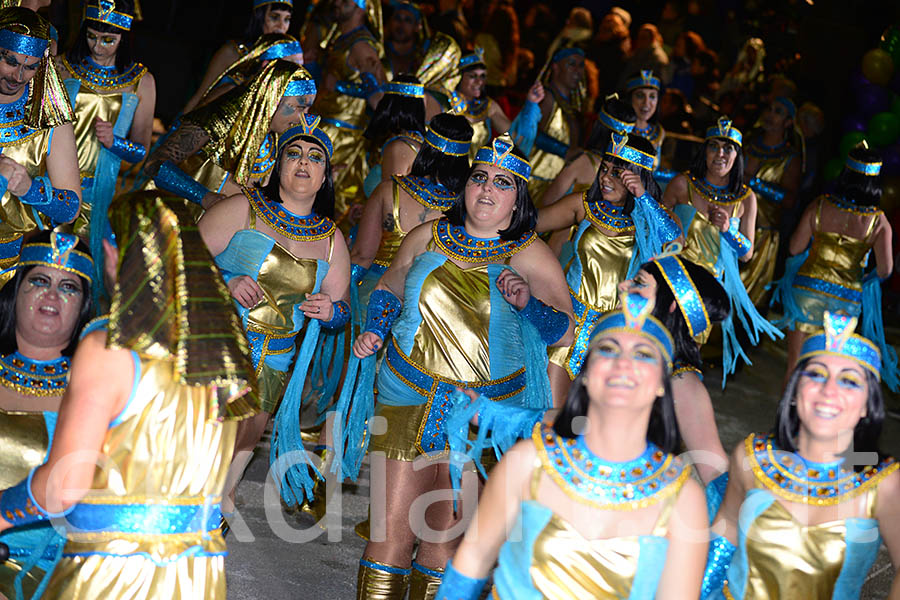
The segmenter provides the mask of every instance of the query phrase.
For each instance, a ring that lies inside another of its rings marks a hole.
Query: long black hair
[[[298,139],[316,144],[325,152],[325,177],[322,185],[316,195],[312,209],[315,214],[334,219],[334,188],[331,164],[331,159],[319,140],[313,136],[301,135]],[[278,154],[274,167],[270,175],[268,182],[265,186],[257,185],[268,199],[277,203],[283,203],[280,194],[280,164],[284,152],[290,144],[286,144]]]
[[[866,416],[862,417],[855,427],[851,446],[846,450],[846,454],[865,452],[877,453],[879,463],[885,456],[878,446],[885,414],[883,397],[879,381],[868,369],[864,369],[868,392],[866,403]],[[796,405],[796,397],[799,381],[813,356],[799,361],[790,377],[777,409],[774,429],[775,441],[780,449],[791,452],[797,452],[796,437],[799,431],[800,423]],[[862,471],[866,465],[854,463],[853,467],[856,472]]]
[[[729,173],[729,181],[726,192],[734,194],[739,193],[743,185],[744,173],[744,165],[742,147],[731,140],[720,138],[716,139],[722,139],[725,143],[730,145],[735,149],[736,155],[733,165]],[[710,140],[706,140],[695,155],[691,163],[689,171],[693,175],[698,179],[703,180],[707,172],[707,161],[706,156],[707,150]]]
[[[514,180],[516,187],[516,201],[509,227],[498,232],[501,239],[507,241],[516,240],[536,226],[537,220],[537,212],[527,187],[527,183],[517,176],[511,174],[510,177]],[[449,222],[454,225],[463,226],[466,218],[465,195],[464,185],[454,204],[445,214]],[[527,161],[523,153],[517,147],[513,147],[511,153]],[[473,165],[468,174],[468,178],[478,165]]]
[[[30,265],[16,270],[16,275],[0,289],[0,356],[6,356],[18,350],[16,335],[16,301],[19,288],[35,265]],[[60,352],[64,356],[71,357],[75,351],[81,331],[92,315],[92,296],[91,283],[85,278],[79,275],[78,277],[82,285],[82,305],[68,345]],[[40,233],[29,239],[29,243],[50,243],[51,231],[47,230]],[[79,239],[75,248],[89,255],[90,250],[86,243]]]
[[[642,168],[632,163],[611,155],[604,154],[603,159],[614,167],[626,169],[640,176],[644,188],[658,203],[662,198],[662,191],[653,176],[651,170]],[[626,145],[652,156],[656,156],[656,150],[649,141],[642,137],[629,135]],[[601,175],[599,168],[586,195],[586,201],[599,201],[602,197],[599,180]],[[634,196],[626,187],[626,196],[623,211],[625,215],[630,215],[634,206]]]
[[[458,194],[462,192],[470,170],[469,155],[453,156],[444,153],[427,143],[423,143],[412,164],[410,175],[429,178],[438,182],[451,191]],[[428,126],[436,133],[444,137],[458,141],[471,140],[474,133],[472,128],[467,119],[461,115],[448,113],[441,113],[434,116]]]
[[[861,206],[878,206],[882,195],[881,174],[873,176],[868,176],[850,169],[845,166],[836,181],[836,192],[845,200]],[[881,155],[873,149],[854,148],[849,151],[849,157],[860,162],[870,163],[881,161]]]
[[[86,38],[88,28],[103,33],[121,34],[121,39],[116,52],[115,65],[118,72],[123,72],[130,68],[134,61],[132,52],[131,31],[127,31],[106,23],[84,19],[82,23],[78,34],[72,46],[66,54],[69,63],[73,65],[79,64],[91,55]],[[133,0],[117,0],[116,5],[116,12],[124,13],[134,17],[134,5]]]
[[[680,435],[675,415],[674,404],[669,375],[664,367],[662,382],[664,393],[656,398],[652,407],[646,438],[665,452],[670,453],[675,452],[680,446]],[[579,434],[574,431],[573,424],[574,419],[587,416],[590,401],[584,381],[585,377],[585,367],[590,356],[590,350],[585,358],[580,372],[572,383],[564,405],[560,411],[553,424],[554,431],[559,435],[566,438],[575,438]]]
[[[636,123],[636,114],[630,103],[624,102],[614,95],[606,99],[603,105],[603,109],[611,116],[621,121],[632,123]],[[602,122],[598,118],[585,145],[586,149],[601,153],[604,152],[610,139],[611,130]],[[656,154],[655,148],[652,154]]]
[[[380,146],[392,136],[401,134],[405,131],[423,133],[425,129],[425,99],[386,92],[378,103],[363,136]],[[420,84],[419,80],[413,75],[397,75],[391,83],[404,84]]]
[[[673,363],[687,365],[700,369],[702,365],[699,347],[690,334],[687,324],[680,309],[676,306],[674,310],[669,310],[676,298],[666,279],[655,262],[646,262],[640,268],[653,276],[657,284],[656,301],[652,315],[663,323],[672,335],[674,340],[674,350]],[[730,314],[730,301],[726,291],[716,278],[704,268],[686,259],[681,258],[682,263],[698,291],[711,323],[723,322]]]
[[[292,13],[293,9],[292,5],[284,2],[276,2],[264,5],[253,10],[250,20],[245,29],[241,40],[244,45],[248,46],[252,46],[263,33],[263,28],[267,14],[270,10],[279,11],[284,11]]]

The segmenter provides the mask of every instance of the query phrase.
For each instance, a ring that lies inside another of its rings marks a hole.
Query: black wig
[[[323,183],[316,195],[312,209],[315,214],[334,219],[334,188],[331,164],[331,160],[326,150],[325,175]],[[280,164],[284,152],[291,144],[287,144],[278,154],[274,167],[269,177],[268,183],[264,186],[257,185],[268,199],[277,203],[283,203],[280,194]],[[301,135],[298,139],[313,143],[325,150],[320,141],[313,136]]]
[[[744,164],[742,150],[741,146],[730,140],[723,140],[735,149],[736,154],[734,163],[729,173],[729,181],[726,192],[734,194],[739,193],[743,185],[744,173]],[[704,179],[707,172],[707,160],[706,156],[707,150],[710,140],[706,140],[695,155],[690,166],[690,173],[700,180]]]
[[[86,19],[82,21],[80,30],[72,46],[66,54],[67,60],[73,65],[79,64],[92,55],[86,41],[87,29],[90,28],[98,32],[105,33],[121,34],[121,39],[116,52],[115,65],[117,71],[121,73],[127,71],[134,62],[132,52],[131,31],[127,31],[106,23]],[[134,5],[133,0],[118,0],[115,11],[132,16],[134,15]]]
[[[453,156],[444,153],[427,143],[423,143],[411,167],[410,175],[429,178],[437,181],[451,191],[458,194],[462,191],[470,170],[469,155]],[[434,116],[428,126],[436,133],[446,138],[460,141],[467,140],[471,141],[474,131],[465,116],[449,113],[441,113]]]
[[[654,178],[651,170],[642,168],[635,164],[611,155],[604,154],[603,161],[615,167],[626,169],[640,176],[642,184],[646,192],[658,202],[662,200],[662,191]],[[643,137],[629,135],[626,145],[655,157],[656,152],[651,143]],[[600,170],[599,168],[593,182],[586,195],[586,201],[599,201],[602,196],[600,188]],[[634,206],[634,196],[626,188],[626,195],[623,212],[630,216]]]
[[[846,201],[863,206],[878,206],[882,195],[881,180],[881,175],[869,176],[850,169],[845,166],[836,181],[836,192]],[[849,153],[849,157],[857,161],[867,163],[878,162],[882,160],[878,152],[870,149],[860,148],[852,148]]]
[[[630,103],[624,102],[617,97],[613,96],[605,100],[603,108],[609,115],[621,121],[633,124],[636,120],[636,115]],[[611,131],[603,122],[598,119],[595,124],[589,137],[585,145],[586,149],[602,153],[605,151],[610,138]],[[655,148],[651,154],[656,155]]]
[[[249,47],[253,45],[263,33],[263,28],[268,11],[283,11],[292,13],[293,9],[292,5],[284,2],[274,2],[254,9],[242,37],[242,43]]]

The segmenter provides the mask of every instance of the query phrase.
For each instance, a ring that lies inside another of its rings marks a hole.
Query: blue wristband
[[[709,545],[707,563],[702,582],[700,599],[704,600],[721,591],[726,580],[728,567],[737,548],[722,536],[717,536]]]
[[[110,151],[118,157],[123,160],[130,163],[138,163],[143,160],[146,155],[146,146],[118,136],[114,136],[114,140]]]
[[[454,568],[452,560],[448,560],[441,584],[434,599],[437,600],[476,600],[480,595],[488,578],[476,579],[464,575]]]
[[[568,145],[554,138],[543,132],[539,132],[536,137],[535,141],[535,145],[538,149],[561,157],[565,157],[569,147]]]
[[[351,286],[358,286],[361,282],[368,270],[368,269],[358,264],[351,264]]]
[[[339,80],[335,87],[336,91],[344,95],[362,99],[367,99],[374,94],[382,90],[376,79],[372,73],[365,72],[361,74],[361,81],[357,83],[344,80]]]
[[[330,329],[337,329],[343,327],[348,321],[350,317],[350,307],[345,301],[340,300],[333,303],[333,317],[328,321],[322,321],[320,326]]]
[[[376,77],[371,72],[364,72],[360,75],[362,83],[362,89],[366,99],[381,90],[380,84],[378,82]]]
[[[635,203],[639,203],[648,218],[653,220],[655,225],[651,227],[651,231],[656,231],[660,238],[659,242],[666,243],[670,242],[682,235],[681,229],[668,213],[646,190],[643,195],[635,198]]]
[[[199,183],[183,171],[172,162],[167,160],[161,165],[157,174],[154,178],[154,183],[161,189],[187,199],[197,204],[201,204],[204,196],[211,192],[206,187]]]
[[[569,317],[564,313],[542,302],[532,294],[526,306],[519,311],[520,315],[532,323],[537,329],[543,342],[548,345],[557,341],[566,333],[569,323]]]
[[[757,177],[752,177],[749,183],[749,187],[773,203],[779,204],[783,202],[785,195],[785,191],[779,186],[769,182],[762,181]]]
[[[721,233],[721,237],[734,249],[738,257],[741,258],[747,254],[752,250],[752,244],[749,239],[740,232],[739,228],[740,222],[739,218],[734,217],[730,219],[730,225],[728,230]]]
[[[33,206],[40,212],[47,216],[56,224],[70,222],[77,217],[80,207],[80,202],[76,193],[70,190],[53,188],[48,177],[44,176],[33,177],[29,190],[19,198],[25,204]]]
[[[386,340],[395,320],[399,316],[402,305],[399,299],[389,291],[381,289],[377,289],[371,294],[367,310],[367,319],[365,331],[372,332],[381,337],[382,341]]]
[[[49,513],[35,500],[31,491],[31,484],[34,473],[37,467],[34,467],[29,473],[26,479],[7,489],[0,496],[0,516],[14,526],[20,526],[49,520],[51,518],[64,516],[69,511],[55,514]]]
[[[653,176],[655,180],[659,183],[667,183],[680,173],[676,171],[668,169],[657,169],[653,171]]]

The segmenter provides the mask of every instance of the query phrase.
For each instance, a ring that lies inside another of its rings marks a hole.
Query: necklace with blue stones
[[[5,357],[0,357],[0,385],[27,396],[55,396],[62,395],[67,385],[70,359],[65,357],[47,361],[40,361],[29,359],[17,351]]]
[[[64,56],[64,64],[74,75],[81,82],[92,89],[104,91],[111,91],[135,85],[147,72],[147,68],[140,63],[134,62],[124,73],[119,73],[115,65],[105,66],[98,64],[89,57],[85,57],[82,62],[75,64],[70,63]]]
[[[0,104],[0,114],[0,147],[15,145],[41,132],[41,130],[31,128],[24,124],[25,108],[29,95],[28,83],[26,86],[20,98],[13,102],[8,104]]]
[[[434,182],[426,178],[409,175],[405,176],[391,176],[396,184],[420,204],[432,210],[445,211],[452,207],[456,201],[457,195],[438,182]]]
[[[506,241],[499,238],[479,238],[471,236],[466,232],[464,227],[450,224],[445,217],[434,221],[432,228],[433,238],[438,247],[449,256],[458,260],[471,263],[481,263],[510,257],[527,247],[537,238],[533,231],[526,232],[518,240]]]
[[[260,219],[273,229],[288,238],[296,241],[309,242],[325,239],[333,234],[336,226],[332,219],[314,214],[303,216],[293,214],[281,205],[270,200],[258,189],[245,190],[252,207]]]
[[[872,216],[880,211],[879,207],[875,206],[861,206],[845,199],[829,195],[826,195],[827,200],[840,210],[863,216]]]
[[[745,449],[755,475],[762,484],[776,495],[789,501],[820,506],[834,505],[864,493],[900,466],[892,457],[887,457],[877,465],[867,465],[859,472],[844,467],[843,460],[827,463],[816,463],[803,459],[799,454],[783,451],[777,448],[771,435],[750,435],[745,442]]]
[[[587,192],[583,192],[583,201],[587,218],[593,223],[606,229],[614,231],[618,233],[634,233],[635,227],[631,215],[624,215],[624,206],[618,206],[601,198],[593,201],[586,200]]]
[[[633,510],[649,506],[678,491],[690,474],[690,469],[670,454],[665,452],[649,441],[646,449],[638,458],[625,462],[608,462],[597,456],[589,449],[582,435],[575,438],[562,438],[548,424],[535,428],[532,436],[544,470],[565,493],[574,500],[604,510]]]
[[[642,129],[635,127],[632,132],[633,134],[644,138],[651,142],[655,149],[658,146],[659,140],[662,134],[662,127],[657,123],[653,123]]]
[[[745,151],[748,155],[760,160],[779,158],[787,155],[793,153],[793,148],[787,144],[787,139],[774,146],[770,146],[763,144],[758,138],[752,139]]]
[[[749,192],[749,188],[742,184],[740,190],[736,193],[726,191],[727,186],[717,186],[710,183],[705,179],[699,179],[688,172],[688,177],[692,186],[710,202],[721,207],[732,207],[743,200]]]
[[[252,177],[263,178],[270,173],[274,167],[276,160],[276,145],[274,142],[273,136],[270,132],[264,139],[257,156],[251,168]]]

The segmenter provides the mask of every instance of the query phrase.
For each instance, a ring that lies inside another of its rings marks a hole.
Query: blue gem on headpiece
[[[285,4],[289,5],[293,8],[293,0],[254,0],[254,9],[259,8],[268,4],[274,4],[276,3],[281,4]]]
[[[85,8],[85,19],[105,23],[126,31],[130,31],[133,20],[133,16],[123,13],[115,11],[115,0],[99,0],[98,5],[90,5]]]
[[[629,122],[623,121],[613,116],[606,111],[605,102],[598,116],[599,120],[609,129],[614,132],[620,134],[624,134],[631,133],[635,126],[635,122]],[[612,94],[606,98],[607,101],[613,98],[619,99],[617,94]]]
[[[704,334],[710,330],[712,326],[709,316],[702,298],[696,286],[690,277],[680,257],[673,255],[661,255],[654,260],[673,293],[677,304],[685,320],[691,337]]]
[[[620,134],[613,132],[611,135],[611,140],[606,150],[606,154],[636,165],[647,170],[652,170],[655,162],[655,156],[641,151],[626,144],[629,138],[627,134]]]
[[[393,94],[416,98],[424,99],[424,84],[388,82],[382,86],[382,91],[386,94]]]
[[[474,64],[479,64],[483,65],[486,64],[484,60],[484,48],[480,47],[476,47],[472,53],[462,56],[459,62],[459,68],[462,69]]]
[[[725,116],[719,118],[716,124],[708,129],[706,133],[706,140],[713,138],[721,138],[731,140],[740,147],[742,146],[742,134],[738,129],[732,126],[732,121]]]
[[[825,310],[823,322],[824,332],[807,338],[801,349],[799,360],[818,355],[836,355],[851,359],[859,363],[863,367],[871,372],[880,380],[881,362],[881,356],[878,347],[868,339],[854,333],[857,323],[857,318],[842,312],[836,314]]]
[[[333,146],[330,137],[318,126],[322,119],[318,115],[314,115],[307,113],[301,115],[301,119],[299,124],[290,128],[286,131],[282,135],[279,141],[279,154],[283,151],[286,146],[300,137],[311,137],[315,139],[322,145],[330,159],[333,152]]]
[[[527,182],[530,178],[531,166],[528,161],[513,154],[514,143],[507,133],[493,139],[491,146],[483,146],[476,154],[473,164],[489,164],[505,170]]]
[[[652,70],[641,70],[639,76],[631,79],[626,82],[626,91],[629,92],[641,88],[652,88],[657,90],[661,90],[661,80],[653,75]]]
[[[638,294],[622,294],[620,298],[622,308],[607,313],[598,320],[591,334],[591,340],[589,346],[604,333],[615,331],[619,331],[637,334],[646,338],[659,349],[663,359],[671,370],[674,344],[671,335],[664,325],[651,314],[655,305],[654,297],[646,298]]]
[[[274,45],[268,49],[259,56],[259,60],[273,60],[304,53],[299,41],[295,40]]]
[[[585,56],[584,50],[578,47],[571,47],[563,48],[554,53],[551,62],[555,63],[574,55]]]
[[[848,155],[845,162],[845,167],[850,170],[867,176],[876,176],[880,174],[882,166],[882,161],[870,162],[865,162],[854,159]]]
[[[91,282],[93,274],[93,261],[89,254],[77,250],[76,246],[79,240],[74,234],[52,231],[50,237],[50,242],[34,243],[27,243],[22,246],[19,262],[14,268],[39,265],[63,270],[75,273]]]
[[[471,142],[464,140],[454,140],[446,137],[436,132],[428,125],[424,137],[425,142],[442,153],[453,156],[467,156],[470,150]]]

